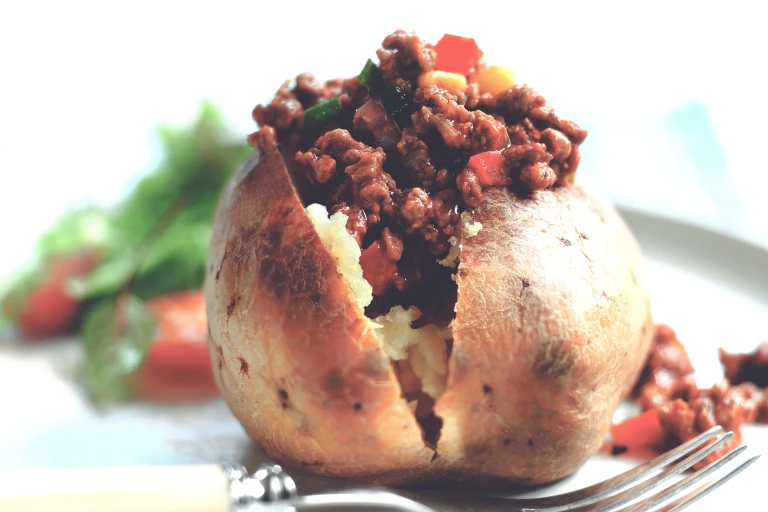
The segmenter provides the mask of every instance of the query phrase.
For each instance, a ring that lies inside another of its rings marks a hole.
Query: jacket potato
[[[435,67],[435,48],[398,31],[385,41],[378,71],[381,79],[414,100],[406,116],[386,104],[384,87],[360,89],[364,76],[343,83],[330,81],[312,97],[298,85],[294,90],[282,89],[272,106],[254,111],[263,129],[251,138],[258,151],[242,166],[223,194],[215,218],[205,287],[211,357],[219,390],[250,436],[281,462],[317,473],[392,485],[409,485],[439,480],[486,486],[542,484],[569,475],[600,448],[619,400],[630,391],[644,363],[653,330],[640,250],[627,226],[608,202],[573,181],[582,133],[535,99],[522,107],[526,116],[483,114],[481,105],[500,105],[498,77],[509,78],[497,68],[489,78],[482,60],[469,62],[464,83]],[[464,155],[431,175],[408,158],[423,142],[436,162],[439,152]],[[338,99],[335,118],[318,131],[315,105],[330,109],[328,97]],[[371,199],[371,184],[390,187],[389,197]],[[413,205],[430,205],[428,222],[413,213]],[[405,171],[381,164],[396,157]],[[433,83],[423,75],[444,73]],[[399,182],[418,184],[402,191]],[[469,133],[460,118],[472,120]],[[482,92],[489,80],[493,94]],[[504,124],[496,139],[495,124]]]

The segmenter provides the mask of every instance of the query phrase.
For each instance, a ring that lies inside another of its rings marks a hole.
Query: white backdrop
[[[1,2],[0,7],[0,221],[2,229],[0,276],[8,273],[28,255],[38,234],[65,208],[91,201],[109,203],[120,197],[128,185],[157,161],[152,128],[159,123],[185,123],[193,119],[199,99],[207,97],[223,108],[239,137],[255,129],[249,114],[256,103],[267,100],[282,81],[308,69],[323,78],[355,75],[386,34],[397,28],[413,30],[434,41],[445,31],[475,37],[489,60],[513,67],[520,82],[527,82],[543,93],[559,112],[590,129],[581,172],[601,184],[618,201],[717,225],[725,225],[754,237],[766,237],[765,221],[768,209],[763,198],[768,183],[764,119],[768,115],[764,52],[768,46],[758,2],[694,2],[517,3],[488,4],[488,14],[477,15],[468,10],[481,2],[457,4],[387,0],[379,2],[209,2]]]

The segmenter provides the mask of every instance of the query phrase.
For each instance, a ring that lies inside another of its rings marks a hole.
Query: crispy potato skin
[[[649,302],[643,283],[641,254],[631,234],[613,208],[574,185],[520,199],[501,189],[487,191],[473,218],[484,226],[475,237],[464,240],[458,276],[459,294],[447,388],[435,409],[444,422],[436,454],[423,443],[421,431],[404,400],[390,363],[370,331],[369,322],[355,303],[330,256],[317,236],[293,187],[279,152],[248,160],[223,195],[216,215],[206,285],[210,349],[218,386],[233,411],[253,439],[280,461],[321,474],[350,477],[391,485],[411,484],[441,479],[488,486],[546,483],[570,474],[599,448],[619,399],[631,388],[644,362],[652,334]]]
[[[218,386],[233,411],[252,438],[261,444],[271,456],[311,471],[340,476],[364,475],[427,466],[434,452],[424,446],[420,429],[402,396],[392,367],[369,329],[369,323],[349,293],[330,254],[325,250],[292,186],[280,153],[271,151],[260,160],[255,156],[247,162],[224,193],[216,216],[206,284],[207,307],[211,358]]]
[[[481,472],[522,485],[545,483],[569,475],[599,449],[619,400],[630,390],[644,363],[653,332],[648,295],[642,284],[642,260],[636,242],[613,207],[574,185],[520,199],[501,189],[489,190],[473,218],[484,225],[478,235],[464,242],[457,281],[459,287],[454,326],[454,344],[447,388],[437,405],[436,414],[444,419],[437,463],[451,472]]]

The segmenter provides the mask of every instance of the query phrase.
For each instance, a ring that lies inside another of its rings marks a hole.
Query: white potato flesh
[[[412,329],[411,324],[421,316],[420,310],[414,306],[404,309],[400,306],[391,307],[390,313],[378,317],[370,322],[381,347],[391,360],[398,361],[407,360],[412,370],[421,383],[421,391],[436,399],[441,395],[444,390],[447,372],[447,352],[446,341],[451,338],[450,329],[440,329],[434,325],[426,325],[417,329]],[[339,211],[329,217],[326,207],[319,204],[312,204],[306,207],[306,211],[324,246],[336,260],[339,271],[361,309],[369,305],[373,298],[371,285],[364,279],[362,269],[359,263],[361,251],[356,241],[346,230],[347,216]],[[473,237],[482,227],[478,222],[465,225]]]

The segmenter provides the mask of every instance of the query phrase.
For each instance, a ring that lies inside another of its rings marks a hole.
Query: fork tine
[[[722,427],[716,426],[673,449],[668,451],[645,463],[616,476],[585,488],[570,492],[550,497],[519,500],[524,509],[550,512],[554,512],[571,510],[598,502],[610,495],[614,494],[651,475],[666,467],[670,464],[696,450],[722,432]]]
[[[718,479],[712,481],[685,495],[659,510],[659,512],[672,512],[681,510],[694,503],[722,485],[741,472],[758,459],[760,458],[760,455],[756,455],[741,463],[725,475]]]
[[[671,486],[667,487],[658,493],[643,500],[624,510],[623,512],[640,512],[648,510],[664,502],[700,482],[707,476],[725,465],[739,455],[747,448],[744,444],[732,450],[722,457]],[[753,461],[749,460],[742,464],[738,469],[731,477],[743,469]],[[682,504],[689,495],[684,495],[678,504]],[[720,485],[725,482],[720,482]]]
[[[713,443],[690,455],[681,461],[662,471],[658,474],[619,493],[611,496],[583,510],[593,512],[604,512],[616,510],[632,501],[638,497],[652,490],[668,480],[675,475],[683,472],[712,453],[733,437],[733,432],[728,432]]]

